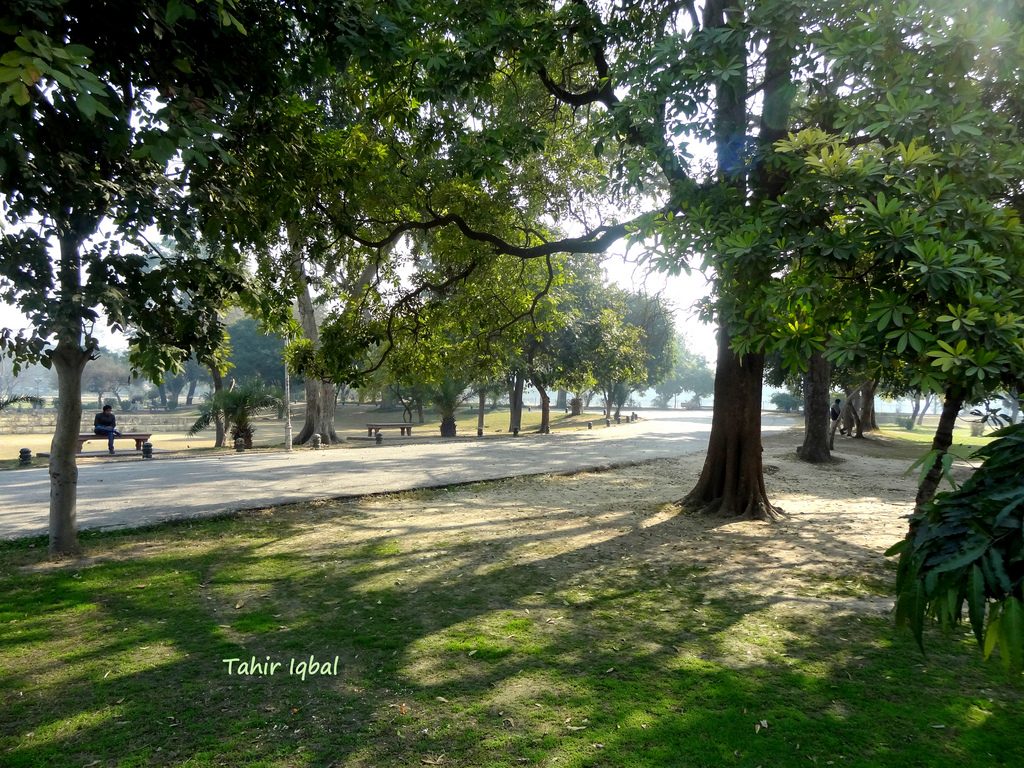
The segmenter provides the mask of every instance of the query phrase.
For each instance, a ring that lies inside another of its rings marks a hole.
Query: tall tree
[[[241,107],[241,94],[253,95],[273,81],[275,53],[288,29],[264,4],[255,2],[82,2],[78,0],[11,0],[0,12],[0,191],[9,227],[0,242],[0,298],[16,305],[33,323],[31,333],[0,332],[3,350],[21,360],[43,360],[58,372],[60,408],[50,454],[50,552],[56,554],[76,553],[76,440],[82,411],[80,395],[83,368],[99,349],[93,329],[103,314],[113,328],[127,331],[139,350],[133,363],[156,373],[193,350],[208,350],[218,326],[211,310],[240,285],[240,262],[233,257],[205,258],[170,255],[150,247],[144,231],[154,223],[182,235],[173,215],[198,190],[187,170],[216,156],[222,116]]]
[[[807,129],[779,145],[780,154],[797,158],[790,168],[791,190],[782,205],[801,208],[817,224],[793,240],[803,272],[823,281],[839,276],[846,285],[846,301],[832,317],[828,356],[838,363],[865,368],[870,379],[863,402],[870,402],[876,381],[899,375],[901,387],[941,393],[945,402],[917,498],[919,507],[933,496],[941,475],[955,420],[962,406],[1014,381],[1022,365],[1024,254],[1021,220],[1024,149],[1019,138],[1024,111],[1018,89],[1024,58],[1019,42],[1024,32],[1024,19],[1018,5],[995,3],[978,13],[942,2],[906,19],[899,8],[879,8],[849,26],[845,35],[826,34],[821,43],[833,63],[832,75],[850,89],[846,96],[834,92],[809,105],[814,112],[824,112],[846,135]],[[773,284],[781,291],[767,302],[776,316],[787,317],[782,305],[791,305],[792,285],[786,279]],[[887,51],[884,65],[864,48],[869,39]],[[779,326],[785,335],[801,322],[790,314]]]

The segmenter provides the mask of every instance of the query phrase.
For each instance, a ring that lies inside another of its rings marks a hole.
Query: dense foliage
[[[940,494],[912,517],[908,537],[889,550],[889,554],[899,554],[896,613],[898,622],[909,625],[920,645],[926,618],[936,618],[945,628],[962,621],[965,605],[974,634],[987,657],[998,647],[1002,662],[1012,670],[1024,669],[1024,485],[1021,481],[1021,469],[1024,465],[1024,423],[997,431],[997,439],[975,452],[984,463],[958,490]]]

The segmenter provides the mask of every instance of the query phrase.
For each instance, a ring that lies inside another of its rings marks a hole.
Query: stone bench
[[[114,437],[115,440],[126,439],[131,439],[135,441],[135,450],[141,450],[144,443],[150,439],[152,433],[124,432]],[[84,443],[91,440],[101,440],[105,441],[109,439],[107,435],[91,433],[80,433],[78,437],[78,442],[77,451],[80,453],[83,449]]]
[[[406,422],[397,422],[395,423],[367,423],[368,437],[372,437],[379,434],[381,429],[399,429],[401,437],[407,435],[411,436],[413,427],[412,423]]]

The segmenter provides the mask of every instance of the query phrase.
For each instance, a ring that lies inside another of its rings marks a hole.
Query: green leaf
[[[999,639],[1000,653],[1005,669],[1017,672],[1024,668],[1024,604],[1011,596],[1005,601],[1000,624]]]
[[[77,107],[88,120],[93,120],[100,105],[89,93],[80,93],[77,97],[75,101]]]
[[[984,640],[984,624],[986,605],[984,575],[981,568],[976,564],[971,567],[967,597],[969,618],[974,634],[979,646],[983,646]]]
[[[984,659],[988,660],[999,642],[1000,629],[1001,603],[994,603],[990,609],[988,623],[986,629],[983,650]]]
[[[965,551],[960,552],[957,556],[943,562],[935,567],[929,572],[932,574],[937,574],[958,569],[974,562],[984,555],[990,545],[988,540],[984,539]]]

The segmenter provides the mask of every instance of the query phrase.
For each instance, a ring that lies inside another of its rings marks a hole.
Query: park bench
[[[124,432],[119,435],[115,436],[114,440],[123,439],[133,439],[135,442],[135,450],[141,450],[144,443],[148,441],[152,433]],[[78,437],[78,445],[77,450],[79,453],[83,450],[84,443],[90,440],[108,440],[108,436],[91,433],[80,433]]]
[[[394,428],[400,430],[400,435],[403,436],[407,435],[411,436],[413,424],[406,422],[397,422],[395,423],[370,423],[366,424],[368,432],[368,437],[372,437],[379,434],[381,429],[390,429]]]

